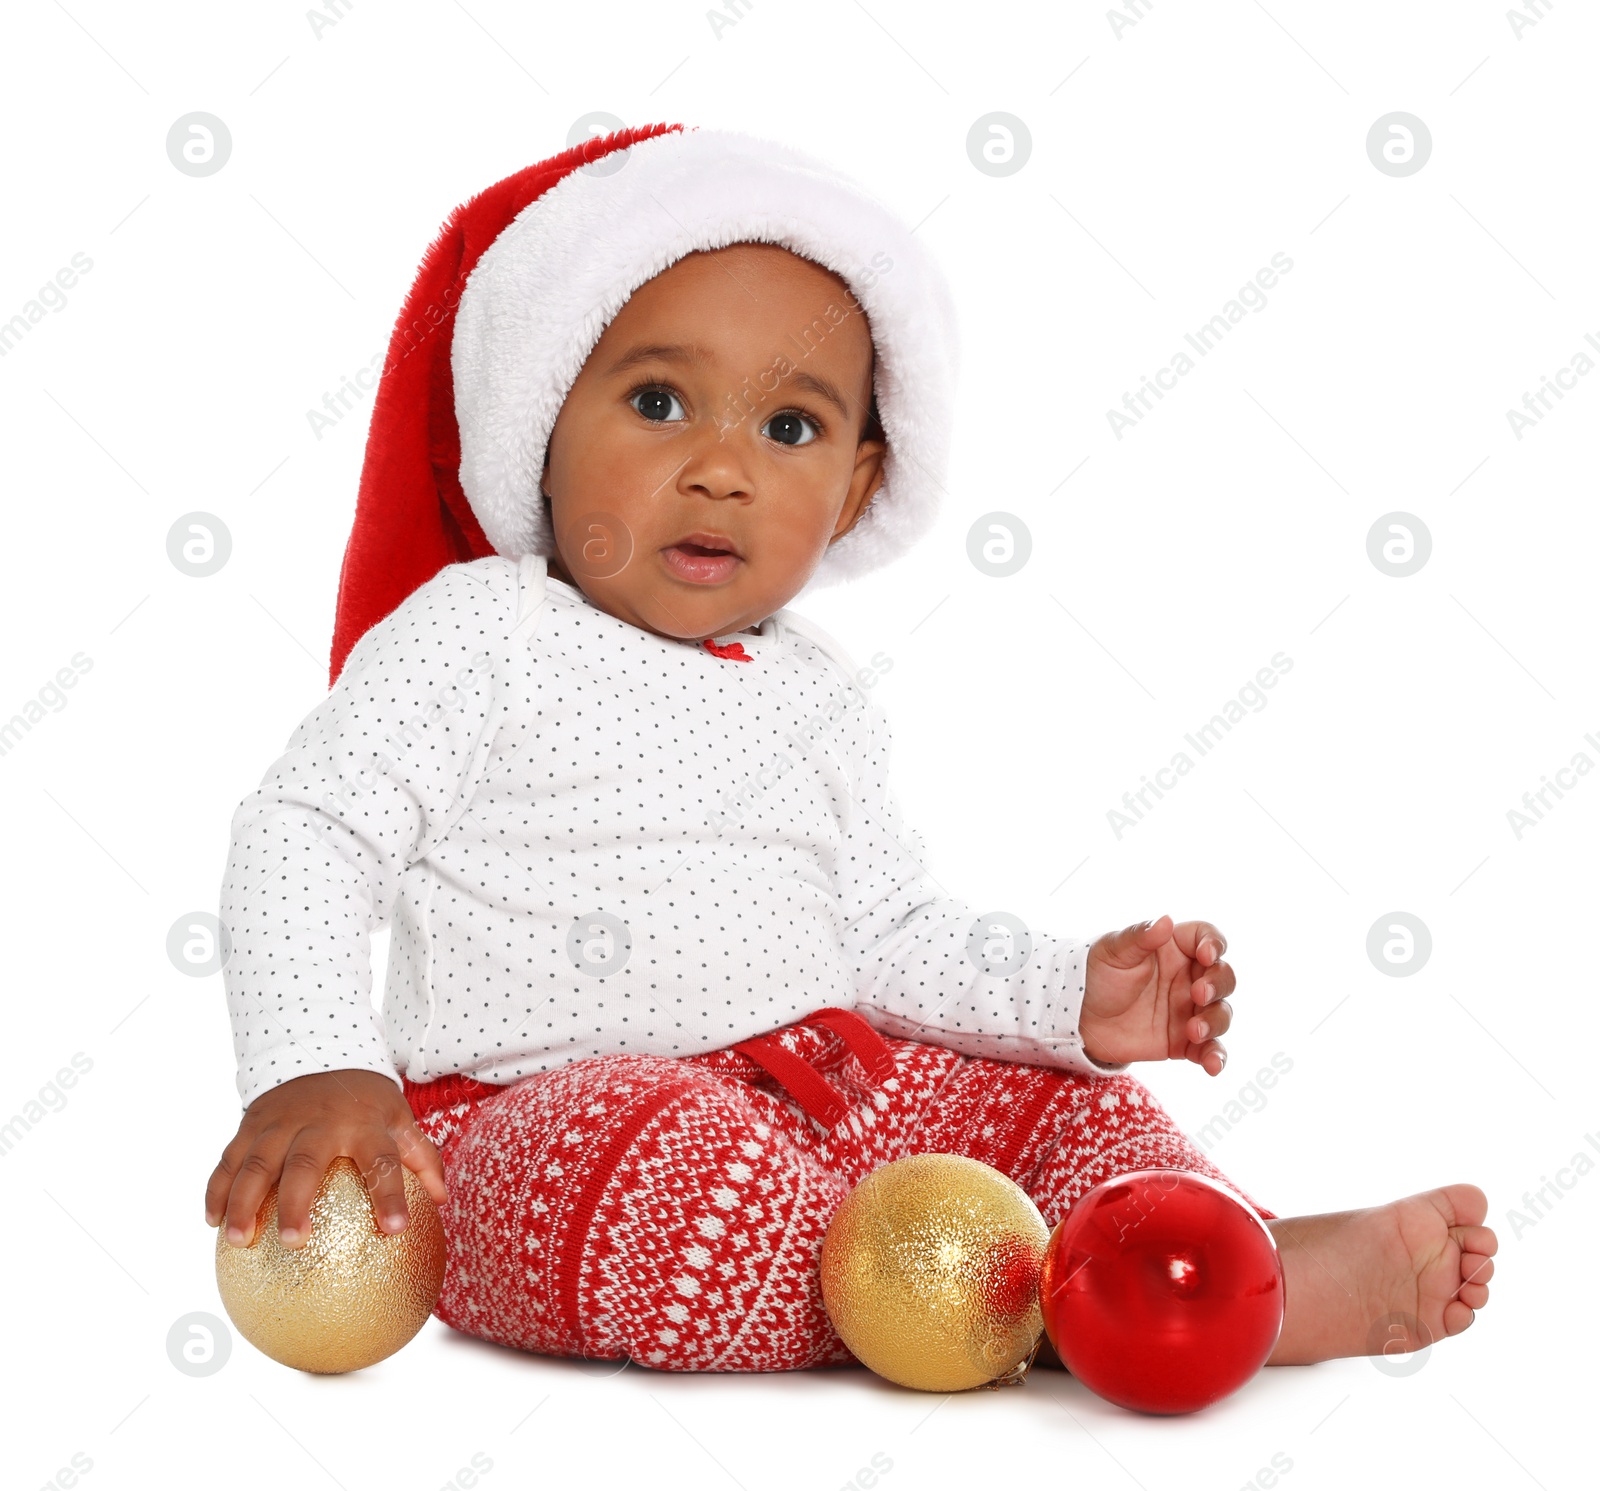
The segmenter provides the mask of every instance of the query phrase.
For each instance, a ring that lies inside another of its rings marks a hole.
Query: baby
[[[430,253],[385,368],[340,601],[332,691],[236,815],[220,911],[232,944],[225,974],[245,1114],[206,1187],[206,1221],[243,1247],[274,1184],[283,1246],[303,1246],[320,1179],[336,1155],[355,1160],[386,1232],[407,1226],[402,1166],[416,1173],[444,1218],[450,1265],[437,1313],[457,1329],[549,1354],[625,1358],[672,1370],[772,1370],[851,1360],[821,1311],[815,1261],[831,1210],[867,1172],[908,1152],[960,1152],[997,1166],[1026,1188],[1051,1226],[1093,1184],[1158,1164],[1224,1178],[1125,1070],[1133,1062],[1184,1058],[1220,1075],[1236,982],[1223,933],[1206,921],[1138,923],[1089,942],[988,925],[934,883],[887,783],[888,724],[862,691],[876,675],[788,605],[819,572],[859,573],[922,527],[905,508],[941,448],[916,417],[943,415],[935,381],[916,382],[914,319],[946,314],[933,290],[897,303],[874,281],[930,272],[908,232],[818,164],[745,136],[651,125],[567,152],[477,197]],[[1496,1246],[1482,1190],[1462,1182],[1360,1210],[1283,1219],[1256,1205],[1279,1243],[1287,1313],[1271,1364],[1418,1348],[1466,1329],[1486,1302]],[[571,298],[581,357],[548,356],[544,386],[519,361],[551,322],[518,296],[534,267]],[[878,269],[838,273],[816,221],[859,212]],[[605,304],[607,245],[637,232],[633,203],[669,247],[641,249]],[[393,925],[384,1013],[370,1008],[370,931]],[[420,503],[401,496],[397,449],[425,484]]]

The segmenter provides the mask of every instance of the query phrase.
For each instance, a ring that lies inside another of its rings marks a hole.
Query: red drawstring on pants
[[[419,1117],[468,1102],[474,1102],[504,1091],[506,1085],[485,1083],[466,1074],[453,1073],[422,1083],[414,1082],[401,1074],[400,1079],[402,1091],[415,1116]]]
[[[736,1043],[733,1047],[767,1072],[799,1103],[803,1111],[830,1130],[850,1111],[850,1101],[810,1063],[780,1043],[778,1030]],[[840,1007],[824,1007],[793,1023],[823,1025],[840,1036],[877,1084],[896,1075],[895,1059],[883,1037],[856,1012]],[[414,1113],[420,1116],[466,1102],[473,1102],[506,1090],[504,1084],[487,1084],[465,1074],[450,1074],[422,1084],[401,1076],[401,1087]]]
[[[805,1113],[830,1130],[850,1112],[850,1104],[843,1094],[810,1063],[780,1043],[778,1031],[736,1043],[732,1047],[768,1072],[797,1101]],[[822,1025],[838,1033],[875,1082],[882,1082],[897,1072],[893,1055],[884,1038],[855,1012],[841,1007],[823,1007],[794,1023]]]

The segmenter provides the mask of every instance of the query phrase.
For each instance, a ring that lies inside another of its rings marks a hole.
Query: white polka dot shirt
[[[833,639],[788,609],[708,646],[660,636],[609,615],[548,572],[543,557],[493,557],[447,566],[361,637],[336,684],[235,812],[219,910],[231,946],[223,975],[243,1106],[284,1081],[323,1070],[364,1069],[421,1082],[458,1072],[501,1085],[580,1059],[629,1052],[678,1057],[729,1046],[832,1004],[855,1009],[881,1033],[939,1044],[964,1054],[1104,1073],[1126,1068],[1089,1059],[1077,1034],[1089,944],[994,920],[939,886],[888,785],[889,722],[866,692],[887,661],[859,670]],[[391,928],[382,1012],[372,1006],[371,933]]]

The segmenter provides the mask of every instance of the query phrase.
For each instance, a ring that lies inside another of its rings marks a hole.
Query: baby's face
[[[775,244],[741,243],[684,257],[635,291],[606,329],[574,382],[552,430],[543,478],[559,552],[549,569],[612,615],[657,634],[694,641],[747,628],[786,604],[802,589],[831,543],[850,531],[881,482],[885,440],[861,439],[871,401],[873,348],[865,315],[842,279]],[[720,560],[677,547],[698,532],[734,551]]]

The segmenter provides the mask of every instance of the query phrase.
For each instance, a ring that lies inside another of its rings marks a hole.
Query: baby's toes
[[[1439,1188],[1447,1198],[1461,1225],[1469,1229],[1483,1221],[1487,1214],[1487,1196],[1480,1187],[1469,1183],[1456,1183]]]
[[[1449,1235],[1459,1244],[1464,1254],[1471,1253],[1486,1257],[1494,1255],[1498,1248],[1498,1239],[1493,1229],[1482,1225],[1458,1225],[1448,1228]]]
[[[1465,1251],[1461,1257],[1461,1272],[1463,1281],[1457,1292],[1458,1301],[1475,1311],[1484,1308],[1490,1295],[1487,1285],[1494,1272],[1494,1259]]]

